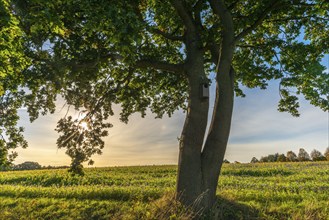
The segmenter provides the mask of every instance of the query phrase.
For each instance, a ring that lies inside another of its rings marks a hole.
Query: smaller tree
[[[323,156],[321,152],[315,149],[311,152],[311,153],[310,155],[313,161],[325,161],[326,159],[327,158]]]
[[[327,147],[324,153],[324,155],[327,161],[329,161],[329,147]]]
[[[286,156],[283,154],[279,154],[278,158],[277,159],[278,162],[286,162],[287,160]]]
[[[255,157],[252,158],[250,163],[258,163],[260,161]]]
[[[309,155],[305,149],[301,148],[299,150],[298,157],[298,161],[310,161],[311,159]]]
[[[276,153],[274,154],[269,154],[268,156],[262,157],[261,156],[260,162],[277,162],[279,155],[280,154]]]
[[[269,162],[269,161],[267,156],[262,156],[259,161],[263,163]]]
[[[225,163],[229,164],[231,162],[226,159],[224,159],[223,163]]]
[[[280,153],[276,153],[272,156],[274,156],[274,162],[278,162],[279,154]]]
[[[103,120],[102,115],[95,108],[95,112],[89,113],[85,116],[83,120],[74,119],[70,116],[59,120],[57,127],[55,130],[62,134],[60,136],[57,141],[57,145],[61,148],[66,148],[66,154],[72,158],[71,163],[71,167],[68,171],[73,175],[78,175],[83,176],[84,174],[83,167],[82,163],[88,161],[88,165],[93,165],[94,161],[89,158],[94,154],[101,154],[104,147],[104,142],[101,138],[108,135],[108,131],[103,129],[106,129],[112,127],[112,124],[105,122],[101,122],[96,120]]]
[[[267,156],[268,160],[268,162],[276,162],[278,157],[278,153],[274,154],[270,154]]]
[[[17,170],[33,170],[40,169],[43,167],[37,162],[25,161],[27,162],[25,162],[21,164],[16,165],[14,168]]]
[[[287,161],[292,162],[296,162],[297,160],[297,155],[292,151],[288,151],[286,155]]]

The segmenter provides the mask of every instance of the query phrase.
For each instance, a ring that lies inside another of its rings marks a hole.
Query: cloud
[[[258,157],[277,152],[284,153],[288,150],[298,150],[301,146],[310,152],[314,148],[323,151],[328,145],[328,114],[312,106],[305,100],[301,99],[301,117],[295,118],[287,113],[281,113],[276,110],[279,99],[278,82],[273,81],[267,90],[253,89],[245,89],[246,98],[236,98],[234,109],[231,134],[226,156],[229,160],[247,162],[254,156]],[[109,136],[105,138],[105,147],[102,155],[93,157],[97,166],[124,165],[163,164],[176,164],[178,156],[178,141],[185,119],[185,114],[180,111],[176,112],[171,118],[154,119],[155,115],[148,113],[145,118],[141,118],[139,114],[134,114],[128,124],[121,123],[117,116],[120,108],[116,105],[115,110],[116,115],[108,120],[115,126],[109,130]],[[30,125],[26,111],[22,110],[19,114],[23,117],[19,124],[26,126],[26,137],[30,145],[28,149],[20,150],[18,161],[22,162],[30,160],[37,161],[44,165],[66,165],[70,164],[70,158],[65,155],[65,150],[57,150],[56,143],[58,135],[54,130],[58,119],[66,114],[66,110],[57,110],[55,114],[39,118],[34,123]],[[71,114],[78,114],[74,110]],[[61,102],[57,106],[62,107]]]
[[[250,91],[245,99],[237,100],[234,111],[231,134],[227,151],[226,156],[229,160],[236,160],[248,163],[253,156],[259,157],[274,153],[285,153],[289,150],[293,150],[297,152],[301,146],[310,152],[315,148],[323,152],[328,145],[328,123],[329,119],[328,113],[321,110],[309,104],[305,99],[301,98],[300,101],[301,108],[300,109],[301,116],[296,118],[287,113],[282,113],[277,111],[278,94],[275,91],[277,86],[272,84],[269,89],[262,94],[256,90]]]
[[[105,144],[102,155],[93,157],[97,166],[122,165],[155,164],[170,164],[177,163],[178,147],[178,141],[184,121],[185,116],[182,112],[178,112],[170,118],[164,116],[164,119],[155,119],[155,116],[149,112],[145,118],[141,118],[139,114],[132,115],[128,124],[121,123],[117,116],[112,117],[108,120],[115,126],[109,129],[109,136],[104,138]],[[66,155],[64,149],[57,150],[56,141],[58,137],[58,133],[54,130],[58,120],[66,114],[66,110],[60,111],[57,110],[53,115],[42,116],[31,124],[27,112],[23,110],[20,113],[21,119],[19,124],[25,127],[25,136],[29,143],[29,148],[25,149],[18,149],[19,156],[15,163],[19,163],[30,160],[39,162],[43,165],[68,165],[71,159]],[[120,108],[115,106],[115,111],[118,115]],[[70,110],[69,114],[77,115],[78,113]],[[62,106],[62,103],[57,103],[57,106]]]
[[[171,118],[165,117],[162,119],[154,119],[154,115],[150,114],[145,117],[146,118],[141,119],[138,114],[132,116],[129,123],[127,125],[122,123],[114,123],[114,127],[110,129],[110,135],[105,139],[106,143],[106,147],[103,152],[103,157],[99,159],[101,164],[104,162],[102,158],[109,158],[109,163],[117,165],[119,160],[122,165],[153,164],[168,164],[177,163],[178,147],[178,141],[177,139],[180,135],[184,120],[184,115],[181,113],[177,113]]]

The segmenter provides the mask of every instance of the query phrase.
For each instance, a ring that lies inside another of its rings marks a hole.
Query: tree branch
[[[169,33],[167,33],[156,28],[150,27],[150,32],[160,35],[169,40],[176,41],[183,41],[184,39],[184,37],[183,36],[179,36]]]
[[[134,68],[151,68],[170,72],[177,73],[183,73],[184,71],[184,64],[173,64],[163,61],[159,61],[151,59],[140,59],[135,62]],[[101,62],[105,62],[110,60],[115,61],[123,61],[124,57],[118,54],[107,54],[107,55],[97,58],[99,59],[84,61],[77,61],[73,60],[69,61],[64,61],[60,65],[70,66],[76,71],[95,68],[98,63]],[[55,66],[59,64],[58,62],[54,62],[50,60],[38,58],[39,57],[34,57],[35,61],[43,62],[51,66]]]
[[[237,2],[238,4],[240,0],[238,0],[234,1],[231,5],[230,4],[227,8],[230,10],[234,9],[237,4]]]
[[[159,61],[151,59],[140,59],[139,61],[138,59],[133,67],[138,68],[150,68],[176,73],[182,73],[184,70],[184,65],[182,64],[173,64],[163,61]],[[96,61],[89,63],[85,63],[80,66],[86,68],[86,65],[95,65],[100,61],[104,61],[109,59],[117,61],[122,61],[123,59],[123,57],[117,54],[107,54],[109,55],[103,57]]]
[[[217,66],[218,69],[223,60],[222,64],[224,64],[227,71],[229,71],[231,61],[233,56],[234,40],[234,28],[233,19],[223,0],[210,0],[210,4],[212,9],[216,15],[220,18],[222,27],[223,27],[222,32],[222,40],[220,48],[214,48],[216,49],[220,49],[220,51],[218,51],[219,56]],[[211,52],[215,55],[217,53]]]
[[[234,30],[232,17],[229,11],[224,2],[225,1],[219,0],[210,0],[210,4],[212,9],[217,16],[221,19],[221,23],[223,27],[223,34],[231,34],[233,31]],[[230,36],[225,36],[228,37]]]
[[[294,2],[290,4],[296,6],[309,7],[313,7],[317,5],[315,4],[313,4],[309,3],[311,4],[305,3],[298,3]]]
[[[297,20],[308,19],[313,18],[324,21],[325,23],[325,21],[329,21],[329,18],[319,17],[312,15],[309,16],[289,17],[278,19],[269,19],[264,21],[269,22],[284,22],[288,21]]]
[[[261,13],[260,15],[254,23],[247,28],[245,29],[239,34],[235,37],[235,42],[239,41],[240,40],[244,37],[250,33],[265,20],[267,16],[280,2],[281,1],[276,0],[272,0],[268,5]],[[254,16],[256,15],[251,15],[251,17]]]
[[[173,6],[177,12],[179,16],[182,20],[187,29],[191,30],[195,30],[196,27],[195,26],[194,21],[191,14],[187,11],[185,6],[182,0],[173,0],[171,1]]]
[[[201,14],[203,4],[203,0],[198,0],[193,7],[194,17],[195,20],[198,26],[199,25],[201,27],[202,27],[202,23]]]
[[[137,61],[135,65],[136,68],[152,68],[154,69],[166,71],[176,73],[183,73],[184,71],[184,64],[171,64],[167,62],[162,61],[158,61],[150,59],[142,59],[138,61]]]
[[[237,47],[242,48],[260,48],[265,46],[269,46],[266,44],[252,44],[254,45],[248,44],[236,44]]]
[[[214,42],[214,40],[210,40],[210,43],[206,45],[205,49],[209,51],[211,55],[211,59],[206,61],[211,62],[216,65],[217,64],[218,64],[219,55],[220,47],[219,45]]]

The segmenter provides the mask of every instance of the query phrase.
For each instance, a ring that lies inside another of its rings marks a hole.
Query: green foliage
[[[173,199],[177,170],[177,166],[149,166],[145,167],[122,167],[85,169],[84,177],[70,176],[65,169],[51,170],[17,171],[0,172],[0,205],[1,213],[0,218],[5,220],[28,218],[36,219],[40,218],[45,219],[137,219],[161,219],[162,216],[166,219],[187,219],[197,214],[190,211]],[[218,201],[210,213],[205,213],[204,219],[304,219],[308,220],[319,219],[325,219],[329,218],[327,210],[329,198],[329,162],[316,162],[314,163],[224,164],[218,187]]]
[[[324,153],[324,155],[329,162],[329,147],[327,148],[326,149]]]
[[[323,161],[327,160],[325,156],[323,156],[321,152],[315,149],[310,153],[310,156],[313,162],[314,161]]]
[[[60,148],[65,148],[67,149],[66,153],[72,158],[71,166],[72,167],[68,170],[74,174],[83,175],[83,169],[82,163],[89,160],[88,164],[92,166],[93,161],[89,159],[94,153],[101,154],[101,150],[104,146],[104,142],[100,137],[107,136],[108,132],[104,129],[113,126],[109,123],[103,123],[103,120],[95,117],[102,117],[102,115],[97,112],[91,117],[89,113],[82,121],[77,119],[73,120],[71,116],[60,120],[57,126],[57,131],[63,134],[58,138],[57,143]]]
[[[274,153],[276,154],[270,154],[267,156],[262,156],[259,161],[260,162],[285,162],[286,160],[286,156],[285,158],[284,154]]]
[[[257,164],[242,164],[226,167],[223,169],[233,173],[232,177],[225,175],[220,178],[219,183],[219,194],[224,198],[234,203],[243,204],[252,209],[254,219],[328,219],[328,214],[326,213],[328,202],[328,187],[327,182],[323,184],[323,181],[328,181],[327,168],[329,162],[319,162],[315,163],[285,163]],[[248,170],[255,171],[262,171],[259,176],[255,175],[248,176],[243,174]],[[263,176],[266,170],[278,170],[276,175]],[[239,218],[233,217],[226,219],[253,219],[243,216]],[[222,209],[223,214],[229,212],[231,209]],[[234,216],[238,215],[240,211],[238,208]],[[280,175],[280,172],[285,172],[287,175]],[[241,172],[241,176],[235,175]]]
[[[254,156],[251,160],[251,163],[256,163],[260,161],[255,157]]]
[[[1,135],[6,130],[17,134],[12,139],[24,146],[20,130],[12,129],[18,122],[16,109],[22,106],[27,107],[32,122],[41,114],[54,113],[56,96],[62,96],[68,104],[88,116],[76,120],[67,117],[60,120],[56,131],[62,133],[57,143],[59,147],[67,149],[67,153],[72,159],[72,165],[81,172],[81,162],[90,160],[91,155],[100,153],[103,146],[101,139],[110,125],[105,123],[113,113],[112,105],[117,104],[121,106],[120,120],[127,123],[131,115],[138,112],[144,117],[148,109],[159,117],[166,114],[170,116],[178,109],[187,110],[188,94],[191,85],[190,76],[185,67],[191,65],[190,60],[195,54],[187,49],[189,30],[171,1],[136,0],[95,1],[97,0],[75,1],[3,0],[1,6],[1,11],[5,19],[1,19],[1,28],[0,71],[1,82],[0,94],[4,94],[0,104],[7,103],[7,96],[14,102],[10,107],[13,126],[0,121]],[[298,117],[298,100],[300,93],[314,105],[328,111],[327,95],[329,91],[328,75],[320,64],[321,59],[329,50],[328,42],[329,30],[328,14],[329,3],[320,0],[306,1],[239,1],[227,0],[226,3],[234,22],[235,48],[232,64],[235,74],[235,90],[237,95],[245,96],[239,86],[266,88],[269,80],[281,80],[279,111],[286,111]],[[217,68],[218,50],[222,45],[222,21],[215,14],[208,1],[185,0],[183,5],[196,27],[198,38],[198,48],[202,51],[204,70],[197,73],[197,78],[208,82],[209,75]],[[83,132],[79,132],[79,124],[83,121],[88,121],[90,128]],[[0,112],[2,118],[6,118],[10,112]],[[15,71],[19,76],[13,77]]]
[[[275,154],[271,154],[267,156],[262,156],[258,162],[257,157],[253,157],[250,163],[265,162],[288,162],[307,161],[315,161],[313,162],[319,161],[323,161],[327,160],[326,156],[328,153],[328,148],[324,154],[324,155],[319,151],[315,149],[312,151],[310,155],[302,148],[300,148],[298,155],[298,156],[292,151],[288,151],[286,155],[277,153]]]
[[[16,14],[13,13],[13,9],[11,6],[11,1],[7,0],[1,0],[0,3],[0,169],[8,168],[17,155],[18,154],[12,150],[18,147],[26,147],[27,143],[22,136],[23,128],[17,127],[17,123],[19,118],[17,115],[17,109],[21,107],[22,103],[18,98],[23,94],[17,91],[17,86],[22,83],[22,71],[30,65],[30,59],[24,55],[24,43],[23,39],[24,33],[21,29],[19,19]]]
[[[17,114],[17,110],[21,104],[18,97],[22,94],[14,92],[6,92],[4,95],[0,96],[0,156],[0,167],[9,167],[17,156],[17,153],[13,150],[18,147],[27,148],[27,143],[22,134],[24,130],[22,127],[17,127],[17,123],[19,119]]]
[[[277,159],[278,162],[286,162],[287,161],[287,157],[283,154],[279,154],[279,155]]]
[[[40,164],[37,162],[27,161],[25,162],[14,166],[13,169],[18,170],[33,170],[40,169],[42,168]]]
[[[299,151],[297,159],[300,161],[310,161],[311,159],[310,155],[302,148],[300,148]]]
[[[293,162],[297,161],[297,155],[292,151],[288,151],[286,157],[287,157],[287,161],[289,162]]]
[[[5,81],[6,77],[10,77],[14,78],[19,77],[21,71],[24,70],[29,63],[29,59],[24,56],[24,52],[23,43],[22,37],[24,34],[20,27],[19,23],[19,19],[12,13],[11,0],[1,0],[0,3],[0,51],[0,97],[4,94],[7,88],[5,88]]]
[[[265,169],[258,168],[260,169],[254,170],[243,169],[233,170],[229,170],[225,171],[225,169],[222,173],[223,175],[240,176],[251,176],[260,177],[277,176],[275,175],[287,176],[292,174],[292,172],[288,171],[289,170],[274,168],[276,169],[271,169],[267,167],[263,168]]]

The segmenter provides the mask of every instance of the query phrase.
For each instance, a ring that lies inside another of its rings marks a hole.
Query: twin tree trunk
[[[219,75],[216,85],[216,96],[214,109],[208,135],[203,146],[208,117],[209,102],[208,99],[201,98],[199,90],[201,82],[197,81],[191,82],[190,95],[187,114],[180,141],[178,174],[177,185],[177,193],[178,199],[184,204],[188,206],[192,205],[198,208],[208,209],[212,207],[216,199],[216,190],[220,171],[223,161],[229,135],[233,108],[233,78],[231,70],[231,74]]]
[[[219,176],[224,157],[229,136],[233,109],[234,91],[234,69],[231,67],[234,49],[234,38],[233,23],[231,17],[224,16],[231,16],[224,11],[222,15],[223,24],[222,41],[218,51],[212,54],[213,58],[217,63],[216,90],[216,94],[213,113],[209,131],[205,140],[206,131],[208,120],[209,100],[200,96],[200,85],[205,83],[204,60],[204,53],[200,46],[200,37],[194,32],[187,32],[186,45],[188,61],[185,70],[188,76],[189,90],[189,97],[187,114],[180,141],[179,148],[179,155],[178,174],[176,190],[178,200],[187,206],[191,206],[198,211],[202,209],[206,211],[211,208],[216,200],[216,190]]]
[[[179,163],[178,168],[177,191],[178,200],[188,206],[194,205],[198,208],[210,209],[216,199],[216,190],[219,176],[225,153],[229,135],[233,108],[234,91],[233,86],[233,71],[229,69],[227,73],[219,73],[217,78],[216,87],[216,95],[214,108],[211,122],[208,134],[203,146],[208,119],[209,99],[200,97],[200,85],[203,83],[201,78],[194,77],[190,77],[189,80],[190,87],[188,109],[185,122],[180,141],[179,150]],[[198,68],[192,68],[191,72],[198,71]]]

